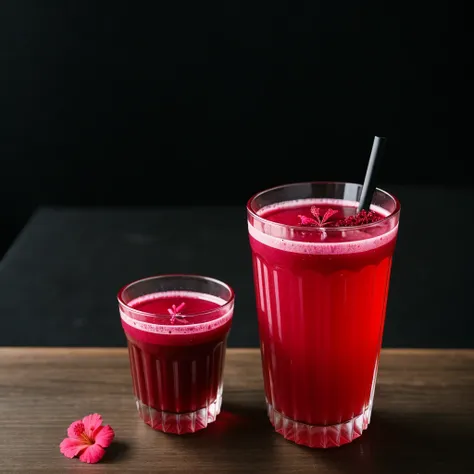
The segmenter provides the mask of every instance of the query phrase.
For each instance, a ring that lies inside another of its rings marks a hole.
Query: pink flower
[[[176,305],[174,303],[171,308],[168,308],[168,313],[169,313],[171,317],[171,321],[173,324],[176,320],[176,316],[180,316],[180,311],[184,308],[186,304],[183,302],[178,306],[176,308]]]
[[[108,425],[102,426],[102,417],[98,414],[90,414],[82,419],[74,422],[70,425],[67,431],[68,437],[63,440],[60,444],[60,451],[65,457],[72,458],[79,455],[80,461],[87,463],[96,463],[101,460],[105,453],[105,449],[112,443],[115,434],[112,428]]]

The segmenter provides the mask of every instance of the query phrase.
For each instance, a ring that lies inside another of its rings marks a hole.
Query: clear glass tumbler
[[[333,447],[348,443],[360,436],[370,422],[385,316],[391,266],[398,228],[400,206],[397,199],[379,188],[375,191],[371,207],[379,221],[351,226],[345,221],[343,226],[331,226],[334,222],[355,214],[362,187],[358,184],[309,182],[281,186],[258,193],[250,199],[247,205],[249,239],[251,244],[262,362],[268,415],[276,431],[294,442],[312,447]]]
[[[118,294],[119,309],[122,323],[128,343],[133,389],[138,411],[142,419],[153,428],[160,431],[179,434],[190,433],[202,429],[215,420],[221,409],[223,386],[223,373],[227,339],[231,326],[234,304],[234,292],[227,284],[208,277],[191,275],[164,275],[139,280],[125,286]]]

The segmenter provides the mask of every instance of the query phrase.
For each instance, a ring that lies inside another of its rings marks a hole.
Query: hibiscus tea
[[[233,316],[234,296],[232,289],[226,284],[207,277],[180,275],[154,277],[134,282],[120,291],[118,298],[122,324],[128,344],[133,390],[138,411],[143,420],[153,428],[164,432],[181,434],[194,432],[204,428],[216,419],[221,409],[223,385],[223,373],[227,340]]]
[[[262,362],[268,415],[277,432],[294,442],[312,447],[333,447],[348,443],[360,436],[370,421],[385,315],[391,266],[398,228],[400,206],[397,199],[377,189],[370,210],[356,214],[361,185],[341,183],[302,183],[278,187],[258,194],[248,202],[248,228],[252,256]]]

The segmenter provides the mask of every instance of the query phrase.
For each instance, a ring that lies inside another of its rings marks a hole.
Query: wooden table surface
[[[302,473],[337,474],[341,473],[456,474],[474,473],[474,350],[383,350],[372,423],[362,437],[348,446],[327,450],[314,450],[293,444],[274,432],[266,417],[259,354],[256,349],[229,349],[226,363],[223,410],[217,421],[201,432],[185,436],[169,435],[153,431],[138,418],[132,396],[127,351],[122,349],[0,348],[0,472],[4,473],[159,472],[190,473]],[[88,465],[61,456],[58,445],[65,436],[68,424],[92,412],[102,413],[105,422],[115,428],[116,440],[99,464]]]

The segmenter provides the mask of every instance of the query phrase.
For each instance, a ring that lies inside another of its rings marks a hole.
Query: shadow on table
[[[264,404],[240,404],[224,401],[221,412],[216,421],[203,430],[193,434],[179,436],[174,438],[174,446],[176,450],[189,458],[198,459],[202,463],[208,462],[215,467],[219,466],[221,472],[233,471],[244,472],[263,472],[261,469],[271,467],[277,461],[272,454],[275,443],[275,435],[267,417]]]
[[[348,445],[339,448],[315,451],[309,448],[301,447],[305,452],[311,452],[316,464],[332,465],[336,472],[375,474],[383,473],[404,474],[457,474],[472,473],[474,438],[472,427],[473,420],[463,419],[455,420],[435,414],[411,414],[396,418],[378,412],[373,414],[370,426],[359,439]]]
[[[126,459],[129,452],[129,445],[126,443],[119,440],[116,440],[107,448],[104,456],[101,461],[101,463],[114,463],[120,460]]]
[[[214,446],[221,446],[224,448],[231,446],[237,448],[251,447],[252,440],[261,433],[262,437],[263,448],[266,448],[265,444],[272,438],[268,435],[274,432],[268,420],[264,405],[260,406],[255,406],[241,405],[229,402],[223,402],[222,411],[215,422],[209,425],[207,429],[190,436],[203,439],[203,443],[207,443],[212,439]]]

